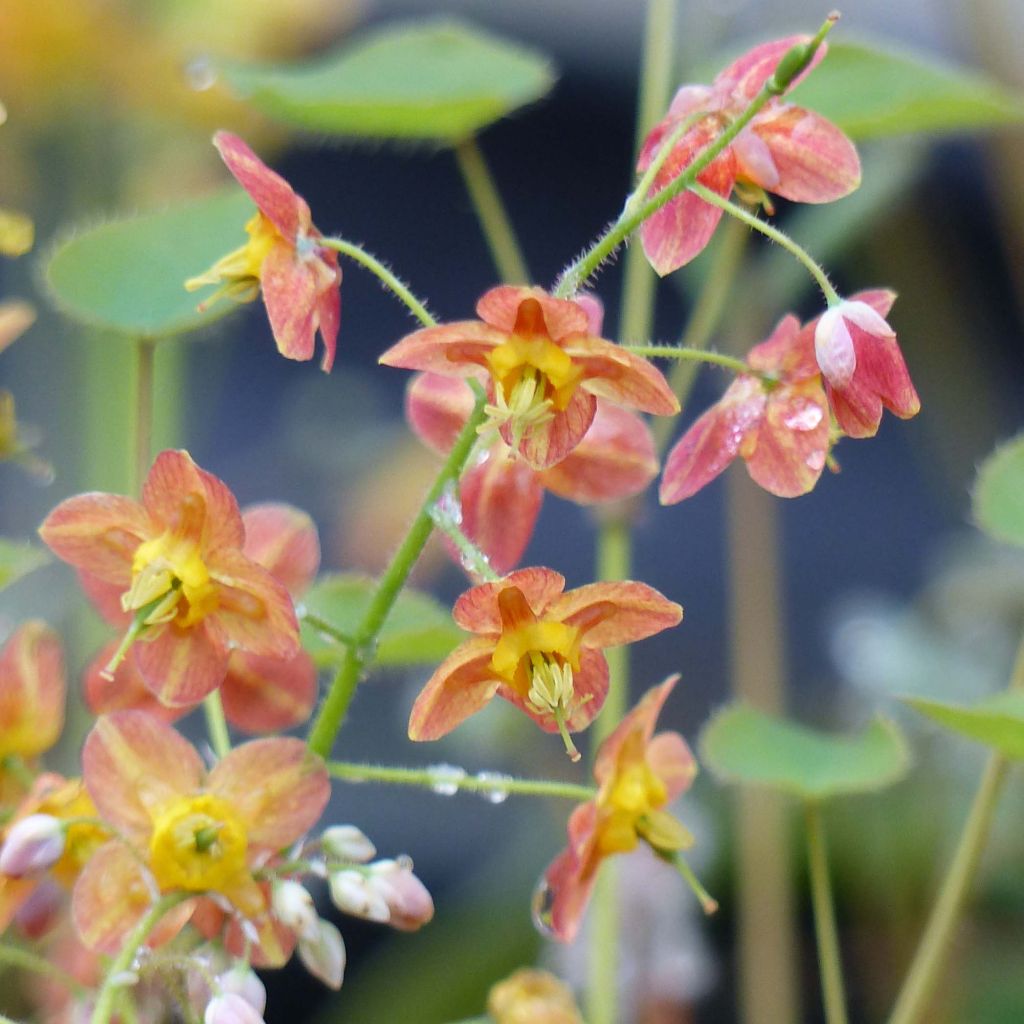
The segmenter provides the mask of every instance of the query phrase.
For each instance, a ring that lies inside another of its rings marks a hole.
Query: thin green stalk
[[[994,752],[989,758],[950,865],[890,1018],[888,1024],[916,1024],[924,1018],[934,998],[937,985],[946,967],[957,925],[976,876],[981,857],[988,840],[997,801],[1006,778],[1009,766],[1007,759]],[[1024,640],[1021,641],[1008,689],[1013,690],[1024,689]]]
[[[829,16],[813,39],[806,44],[798,44],[784,55],[774,73],[744,111],[723,130],[721,134],[704,148],[679,176],[658,193],[641,204],[635,206],[631,196],[620,215],[608,230],[562,273],[554,289],[554,296],[563,298],[577,292],[583,284],[636,228],[680,193],[694,185],[698,176],[739,134],[772,98],[785,92],[795,77],[807,67],[818,47],[834,24],[836,16]]]
[[[528,284],[530,279],[523,254],[496,185],[476,139],[471,136],[457,144],[454,149],[455,158],[499,275],[504,282],[510,284]]]
[[[846,1000],[842,972],[842,968],[827,859],[827,851],[820,806],[809,801],[805,807],[811,892],[825,1013],[827,1024],[847,1024]]]
[[[425,327],[436,326],[436,321],[423,304],[400,279],[379,260],[357,245],[338,238],[326,237],[321,239],[319,244],[347,256],[374,274],[410,311]]]
[[[98,993],[93,1013],[90,1019],[91,1024],[109,1024],[115,1005],[116,998],[123,981],[122,976],[129,972],[139,951],[154,928],[168,911],[192,895],[186,892],[167,894],[158,899],[127,937],[117,955],[110,963]]]
[[[710,205],[717,206],[732,217],[769,238],[792,255],[807,269],[818,285],[830,307],[841,301],[840,297],[829,281],[822,267],[798,244],[781,231],[747,210],[699,183],[695,183],[688,189]]]
[[[492,568],[488,556],[461,530],[461,508],[454,493],[446,492],[431,510],[431,517],[438,530],[445,534],[458,551],[463,568],[475,579],[482,582],[494,582],[501,578]]]
[[[309,624],[316,631],[337,644],[348,647],[355,643],[352,635],[343,631],[310,611],[301,605],[296,610],[298,618],[302,621]]]
[[[485,395],[477,385],[475,407],[426,497],[405,538],[381,577],[368,607],[353,636],[353,642],[346,650],[343,662],[311,727],[307,741],[311,751],[327,758],[347,713],[348,707],[363,673],[373,659],[377,637],[392,607],[415,564],[433,529],[432,511],[450,481],[458,480],[477,439],[477,428],[484,419]]]
[[[55,981],[77,996],[85,993],[85,988],[77,979],[48,960],[25,949],[0,943],[0,962],[17,968],[39,974]]]
[[[203,708],[209,741],[214,752],[219,759],[224,757],[231,751],[231,743],[219,690],[215,690],[206,697],[203,702]]]
[[[556,781],[470,775],[459,776],[456,771],[442,771],[436,768],[405,768],[332,761],[327,763],[328,772],[337,779],[354,782],[373,782],[435,789],[439,784],[467,792],[488,794],[496,792],[511,794],[556,797],[582,802],[594,799],[597,791],[592,787]]]
[[[138,494],[147,474],[152,456],[154,393],[154,369],[155,341],[147,338],[138,338],[135,343],[135,390],[133,416],[133,442],[131,456],[131,493]]]
[[[754,372],[746,362],[740,359],[724,354],[697,348],[666,345],[623,345],[622,348],[637,355],[649,358],[666,358],[696,362],[704,362],[729,369],[738,374],[743,373],[750,374]]]

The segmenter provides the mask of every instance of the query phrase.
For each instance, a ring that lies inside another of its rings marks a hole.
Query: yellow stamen
[[[272,223],[261,213],[257,212],[244,227],[250,238],[245,244],[221,258],[206,272],[186,280],[185,288],[191,292],[208,285],[223,284],[199,305],[204,311],[221,298],[227,297],[239,302],[249,301],[257,297],[263,262],[273,246],[282,237]]]

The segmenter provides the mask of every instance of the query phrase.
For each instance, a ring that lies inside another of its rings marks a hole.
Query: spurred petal
[[[744,106],[755,97],[775,70],[783,56],[795,45],[809,42],[811,37],[807,35],[795,35],[758,45],[740,57],[716,76],[714,83],[716,90],[730,93],[735,102]],[[827,43],[820,43],[808,67],[790,84],[790,90],[804,79],[824,58],[827,52]]]
[[[642,699],[622,720],[601,746],[595,759],[594,776],[602,784],[614,775],[621,748],[631,736],[640,737],[644,748],[650,741],[662,706],[679,679],[679,675],[673,675],[659,685],[649,689]]]
[[[833,201],[849,194],[859,186],[861,179],[860,161],[855,146],[838,127],[814,112],[790,105],[782,105],[757,117],[749,128],[768,147],[777,172],[777,180],[771,184],[752,178],[756,183],[783,197],[797,202],[820,203]]]
[[[545,873],[545,882],[550,894],[549,920],[552,936],[564,942],[572,942],[576,935],[596,880],[598,859],[595,855],[597,808],[593,802],[587,802],[576,807],[570,816],[568,826],[569,844],[567,849],[554,860]]]
[[[215,134],[213,141],[229,170],[250,196],[260,210],[286,238],[294,240],[300,231],[309,230],[311,218],[308,206],[282,177],[265,165],[242,139],[232,133],[221,131]]]
[[[262,733],[289,729],[306,721],[311,714],[317,698],[317,668],[311,657],[301,649],[293,658],[277,658],[253,655],[242,651],[231,651],[227,674],[221,686],[221,696],[228,721],[247,733]]]
[[[41,538],[59,558],[108,582],[127,588],[130,582],[132,557],[138,546],[153,533],[154,528],[149,516],[140,504],[126,497],[96,492],[74,496],[60,503],[45,519],[39,530]]]
[[[548,335],[555,342],[569,335],[584,333],[588,331],[588,316],[586,310],[577,301],[555,298],[540,288],[503,285],[492,289],[481,297],[476,306],[476,312],[482,320],[501,331],[510,333],[514,331],[519,313],[520,304],[526,299],[535,299],[540,305]]]
[[[263,298],[278,351],[287,358],[300,361],[312,359],[315,350],[317,279],[313,268],[298,258],[294,249],[281,240],[272,246],[261,267],[260,281]]]
[[[480,375],[487,355],[490,351],[507,340],[507,333],[480,321],[460,321],[422,329],[404,337],[379,357],[380,364],[394,367],[432,372],[448,376],[464,377]]]
[[[482,709],[495,694],[499,683],[490,667],[490,661],[494,648],[493,640],[478,636],[460,645],[442,662],[415,701],[410,717],[408,729],[409,738],[416,741],[437,739],[449,732],[471,715]]]
[[[0,654],[0,757],[13,754],[31,759],[54,745],[63,727],[66,686],[62,649],[58,635],[42,621],[32,620],[20,626],[8,640]]]
[[[214,638],[205,621],[189,629],[181,629],[173,623],[160,628],[158,633],[135,644],[132,651],[136,666],[145,683],[161,702],[173,706],[193,706],[218,687],[226,675],[228,659],[228,649],[224,644]]]
[[[167,529],[181,533],[201,543],[202,548],[241,547],[244,541],[244,530],[237,502],[227,485],[217,477],[197,466],[186,450],[165,450],[157,456],[143,486],[142,499],[143,505],[159,528],[155,533]]]
[[[406,393],[405,410],[407,420],[418,438],[442,456],[450,451],[458,435],[468,420],[474,405],[474,399],[471,389],[463,380],[434,373],[422,373],[412,378]]]
[[[247,557],[271,573],[294,596],[298,596],[310,586],[319,568],[320,560],[320,546],[316,527],[309,515],[293,506],[282,503],[264,503],[246,507],[242,514],[245,533],[243,552]]]
[[[596,407],[596,398],[580,386],[573,394],[565,410],[555,413],[553,419],[547,422],[527,427],[523,432],[518,448],[520,455],[535,469],[545,469],[563,459],[581,440],[591,425]],[[500,432],[504,442],[513,448],[515,424],[510,420],[502,425]],[[587,380],[586,385],[593,383]]]
[[[583,336],[566,341],[565,350],[571,357],[574,363],[583,367],[584,377],[581,386],[593,394],[620,404],[658,415],[673,415],[679,411],[679,403],[663,375],[652,363],[603,339]]]
[[[645,638],[679,623],[683,615],[683,608],[646,584],[628,581],[592,583],[566,592],[553,599],[547,613],[550,617],[584,629],[580,643],[589,648],[602,648],[621,645]]]
[[[171,723],[190,711],[190,706],[170,707],[161,703],[147,686],[137,668],[133,657],[124,657],[110,678],[104,671],[120,645],[120,640],[114,640],[103,647],[87,668],[83,677],[83,696],[90,711],[97,716],[123,710],[134,710],[143,711],[167,723]]]
[[[673,448],[666,459],[659,494],[661,504],[673,504],[691,496],[720,474],[739,453],[745,442],[757,428],[764,414],[766,399],[764,389],[756,378],[743,375],[735,380],[718,403],[699,417]]]
[[[542,567],[529,567],[514,571],[498,581],[479,585],[463,593],[457,600],[453,608],[453,618],[459,627],[470,632],[496,635],[502,633],[502,621],[498,604],[498,593],[509,587],[515,587],[520,590],[528,604],[535,614],[542,615],[554,598],[564,590],[566,578],[553,570]]]
[[[83,778],[101,817],[123,830],[136,835],[149,836],[153,816],[173,798],[194,792],[201,783],[204,773],[202,761],[193,747],[171,727],[140,711],[123,711],[99,717],[86,739],[82,752]]]
[[[583,649],[580,653],[580,668],[573,676],[573,699],[565,725],[571,733],[587,728],[600,711],[607,697],[609,686],[609,669],[605,656],[595,649]],[[546,732],[558,732],[558,722],[551,713],[540,711],[511,686],[503,683],[498,689],[498,695],[509,701],[529,716]]]
[[[322,760],[310,752],[301,740],[290,738],[270,738],[249,742],[233,749],[212,770],[207,787],[210,792],[226,800],[246,825],[250,843],[276,850],[295,842],[317,822],[330,794],[330,783]]]

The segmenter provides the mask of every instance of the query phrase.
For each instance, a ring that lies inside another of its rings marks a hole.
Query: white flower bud
[[[315,939],[318,933],[318,917],[313,900],[309,892],[298,882],[291,880],[275,881],[272,890],[272,913],[275,918],[302,938]]]
[[[266,990],[262,981],[252,969],[239,964],[218,976],[216,980],[221,995],[233,994],[241,997],[247,1002],[261,1015],[266,1011]]]
[[[301,939],[298,946],[299,958],[308,971],[330,988],[337,990],[342,985],[346,963],[346,952],[342,936],[336,927],[328,921],[320,919],[318,923],[318,935],[316,940]]]
[[[367,877],[358,871],[346,870],[332,873],[329,879],[329,889],[332,902],[342,912],[380,923],[387,923],[390,919],[390,911],[386,899],[370,885]]]
[[[321,839],[323,849],[331,857],[350,862],[363,863],[370,861],[376,854],[376,847],[361,830],[352,825],[336,825],[330,827],[323,832]]]
[[[265,1024],[262,1015],[243,997],[235,993],[223,993],[213,998],[207,1005],[204,1015],[204,1024]]]
[[[17,822],[9,829],[0,854],[0,873],[11,877],[18,878],[47,869],[59,860],[65,849],[65,831],[62,823],[58,818],[44,814],[33,814]]]
[[[370,867],[369,886],[384,899],[389,909],[389,922],[393,927],[407,931],[415,930],[431,920],[435,911],[429,891],[412,871],[412,862],[406,856],[395,860],[383,860]]]

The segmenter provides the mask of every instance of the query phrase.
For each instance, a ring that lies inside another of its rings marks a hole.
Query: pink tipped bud
[[[819,320],[815,330],[815,351],[817,362],[825,379],[835,386],[841,387],[845,385],[853,378],[857,364],[857,358],[851,334],[844,317],[845,308],[849,303],[841,303],[826,311]]]
[[[251,1003],[238,994],[232,992],[219,994],[208,1003],[204,1015],[204,1024],[265,1024],[261,1013],[254,1008]]]
[[[318,917],[311,894],[298,882],[291,880],[275,882],[272,891],[272,911],[275,918],[303,939],[315,939],[318,934]]]
[[[355,863],[364,863],[370,861],[376,854],[376,848],[361,830],[352,825],[338,825],[330,827],[323,832],[321,840],[324,851],[331,857]]]
[[[27,899],[19,908],[15,915],[14,921],[22,935],[31,940],[39,939],[53,928],[60,920],[64,902],[64,891],[56,884],[47,879],[43,879],[35,886]]]
[[[329,890],[332,902],[341,912],[380,923],[387,923],[390,919],[391,913],[386,899],[369,883],[369,879],[363,874],[353,870],[333,872],[329,878]]]
[[[16,878],[42,871],[50,867],[60,859],[65,847],[65,831],[61,821],[57,818],[47,814],[33,814],[17,822],[10,828],[0,853],[0,873]]]
[[[385,860],[371,866],[369,883],[387,903],[390,913],[389,923],[394,927],[404,931],[414,931],[431,920],[434,913],[434,905],[430,893],[412,871],[412,862],[406,857],[396,860]]]
[[[330,988],[337,990],[342,985],[346,963],[346,952],[342,936],[336,927],[321,918],[318,922],[318,934],[315,940],[301,939],[298,946],[299,958],[308,971]]]
[[[262,1015],[266,1008],[266,990],[263,983],[255,972],[249,968],[239,964],[221,975],[216,979],[221,995],[233,994],[240,997],[250,1004],[257,1013]]]

